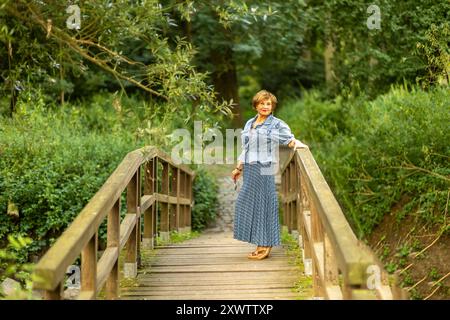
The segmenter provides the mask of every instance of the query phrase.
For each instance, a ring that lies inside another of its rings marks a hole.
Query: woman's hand
[[[235,183],[240,177],[242,173],[243,172],[235,168],[232,172],[232,178]]]
[[[309,149],[309,147],[305,144],[304,144],[300,141],[296,139],[295,138],[294,150],[301,148],[304,148]]]

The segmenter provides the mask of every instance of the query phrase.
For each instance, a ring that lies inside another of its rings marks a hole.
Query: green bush
[[[198,231],[204,229],[210,221],[214,219],[219,206],[217,197],[218,189],[218,185],[212,176],[203,169],[197,169],[193,187],[193,194],[195,201],[192,211],[192,230],[196,230]]]
[[[307,95],[304,101],[291,103],[281,110],[280,117],[287,120],[296,135],[311,145],[311,150],[355,230],[360,237],[370,233],[381,220],[401,199],[404,203],[397,215],[398,221],[411,212],[417,212],[419,218],[427,225],[439,224],[448,231],[448,226],[444,224],[444,213],[449,187],[449,161],[450,154],[448,126],[450,122],[450,92],[446,87],[435,88],[429,92],[411,88],[398,87],[372,101],[338,97],[335,102],[323,101],[313,94]]]
[[[19,262],[27,261],[30,254],[39,256],[61,233],[94,195],[127,153],[137,147],[137,142],[127,130],[106,132],[91,130],[82,121],[81,111],[69,106],[60,110],[51,111],[44,107],[42,101],[36,101],[33,106],[31,102],[21,103],[14,119],[0,118],[0,239],[4,244],[8,234],[24,235],[33,239],[26,253],[20,257]],[[7,215],[7,206],[12,203],[18,207],[18,215]],[[105,122],[105,128],[113,121]],[[100,236],[104,238],[104,231]]]

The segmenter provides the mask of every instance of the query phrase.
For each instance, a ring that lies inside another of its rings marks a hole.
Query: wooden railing
[[[168,238],[171,230],[182,232],[190,231],[191,223],[191,208],[193,204],[192,187],[195,173],[186,166],[173,164],[168,155],[154,147],[146,147],[127,154],[120,164],[71,224],[36,265],[34,273],[36,277],[33,287],[38,290],[44,290],[46,299],[62,299],[66,269],[81,255],[81,290],[78,299],[95,299],[101,289],[105,286],[106,299],[116,299],[119,294],[119,254],[122,248],[126,248],[124,263],[124,277],[135,277],[140,259],[141,239],[143,246],[153,248],[158,231],[163,240]],[[107,216],[107,241],[106,248],[98,260],[98,231],[101,224]],[[120,222],[121,195],[126,188],[126,214]],[[159,192],[158,165],[162,166],[160,186]],[[143,214],[143,231],[141,235],[141,218]],[[141,170],[145,171],[141,182]],[[160,213],[158,221],[158,206],[160,206]]]
[[[370,249],[355,236],[339,205],[322,174],[310,151],[306,149],[298,149],[291,152],[281,170],[281,196],[283,208],[283,225],[289,232],[298,237],[299,245],[302,249],[304,266],[307,274],[312,275],[314,296],[318,298],[329,299],[406,299],[405,291],[398,288],[398,277],[388,277],[382,265]]]

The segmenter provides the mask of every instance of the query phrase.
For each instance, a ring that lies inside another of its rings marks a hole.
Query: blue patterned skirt
[[[255,162],[253,163],[244,163],[243,172],[243,184],[238,195],[235,206],[234,227],[234,239],[240,240],[261,246],[274,246],[281,245],[280,236],[279,208],[274,174],[266,174],[270,167],[271,163],[265,163]]]

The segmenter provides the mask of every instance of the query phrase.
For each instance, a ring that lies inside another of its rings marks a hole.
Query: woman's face
[[[265,116],[269,116],[272,111],[272,102],[270,99],[266,99],[260,101],[257,106],[257,111],[260,115]]]

